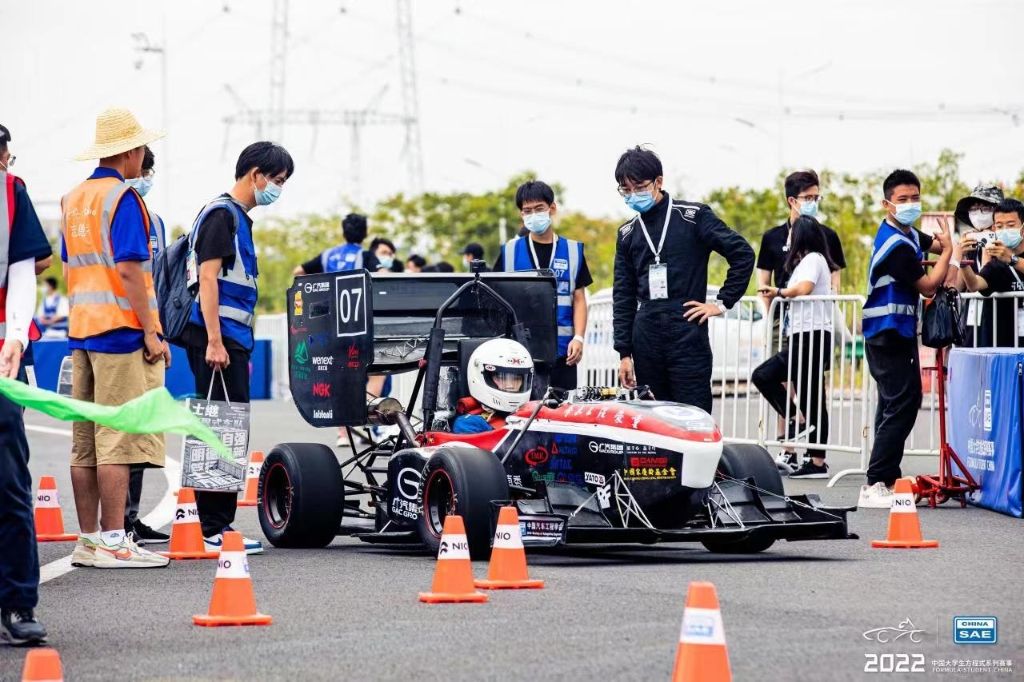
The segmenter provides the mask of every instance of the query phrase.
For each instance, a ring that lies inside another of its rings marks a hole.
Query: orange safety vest
[[[124,194],[134,190],[115,177],[87,179],[62,199],[62,227],[67,256],[67,287],[70,305],[69,338],[84,339],[120,329],[142,330],[141,322],[132,308],[114,261],[111,232],[111,226]],[[148,246],[150,259],[143,263],[145,285],[150,310],[161,333],[152,274],[152,247]],[[150,218],[143,202],[139,196],[145,230],[147,246],[149,242]]]

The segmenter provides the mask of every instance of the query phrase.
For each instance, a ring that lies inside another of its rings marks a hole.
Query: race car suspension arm
[[[837,520],[843,520],[842,517],[832,514],[819,507],[815,507],[799,501],[791,497],[782,495],[763,489],[744,480],[737,479],[720,472],[721,477],[726,480],[737,483],[756,492],[760,495],[781,499],[789,504],[831,517]]]

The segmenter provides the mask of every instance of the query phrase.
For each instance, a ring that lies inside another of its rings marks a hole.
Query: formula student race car
[[[282,443],[269,452],[259,478],[259,518],[266,537],[277,547],[323,547],[341,533],[378,543],[420,543],[436,553],[445,517],[456,512],[464,518],[472,557],[487,557],[500,506],[516,505],[526,547],[587,543],[699,542],[713,552],[761,552],[778,540],[848,539],[846,508],[823,507],[815,495],[787,495],[769,452],[755,445],[725,444],[712,416],[692,406],[648,399],[644,392],[588,387],[567,393],[547,388],[544,368],[554,363],[556,350],[555,281],[549,272],[391,275],[377,278],[361,272],[300,276],[288,292],[290,389],[300,414],[313,426],[346,426],[354,454],[340,462],[332,449],[322,444]],[[500,336],[522,342],[539,368],[532,400],[508,417],[505,428],[474,434],[450,433],[456,401],[466,393],[466,366],[472,351],[485,341]],[[408,408],[393,398],[365,399],[367,373],[393,374],[417,371]],[[396,426],[398,433],[359,449],[353,436],[357,426]]]

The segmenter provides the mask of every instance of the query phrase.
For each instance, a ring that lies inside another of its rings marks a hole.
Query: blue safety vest
[[[150,243],[152,251],[152,261],[155,263],[158,253],[166,248],[166,240],[165,229],[163,221],[155,212],[149,211],[150,219]]]
[[[583,256],[583,243],[568,239],[556,237],[550,269],[555,273],[557,294],[558,356],[566,357],[569,344],[574,336],[573,313],[573,294],[576,289],[576,282]],[[511,272],[547,269],[547,264],[538,263],[539,269],[533,262],[529,246],[529,237],[518,237],[504,244],[503,258],[504,272]]]
[[[887,330],[894,330],[903,337],[912,338],[916,337],[917,306],[919,298],[917,290],[898,282],[890,276],[878,273],[879,267],[895,248],[903,244],[913,247],[918,260],[923,260],[924,254],[920,246],[916,232],[912,230],[909,235],[883,221],[876,236],[868,271],[868,295],[863,311],[863,331],[865,338],[871,338]]]
[[[250,224],[243,208],[233,200],[219,197],[206,205],[194,222],[190,238],[193,249],[202,223],[210,212],[216,209],[227,208],[233,219],[235,254],[233,266],[229,269],[222,269],[218,276],[219,315],[222,334],[234,340],[250,351],[254,345],[253,327],[255,322],[255,310],[258,294],[256,280],[258,276],[257,258]],[[198,295],[192,307],[190,323],[205,326]]]
[[[57,314],[62,297],[59,293],[52,297],[44,297],[43,302],[42,309],[45,317],[51,317]],[[45,328],[47,329],[68,332],[68,321],[66,318],[64,321],[55,323]]]
[[[324,251],[321,255],[321,262],[324,272],[336,272],[363,269],[363,250],[360,244],[347,243]]]

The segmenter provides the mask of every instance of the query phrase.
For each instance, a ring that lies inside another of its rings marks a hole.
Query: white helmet
[[[511,413],[528,401],[531,393],[534,373],[534,363],[528,351],[521,343],[508,339],[492,339],[481,344],[471,355],[467,369],[467,382],[470,395],[484,407],[500,412]]]

